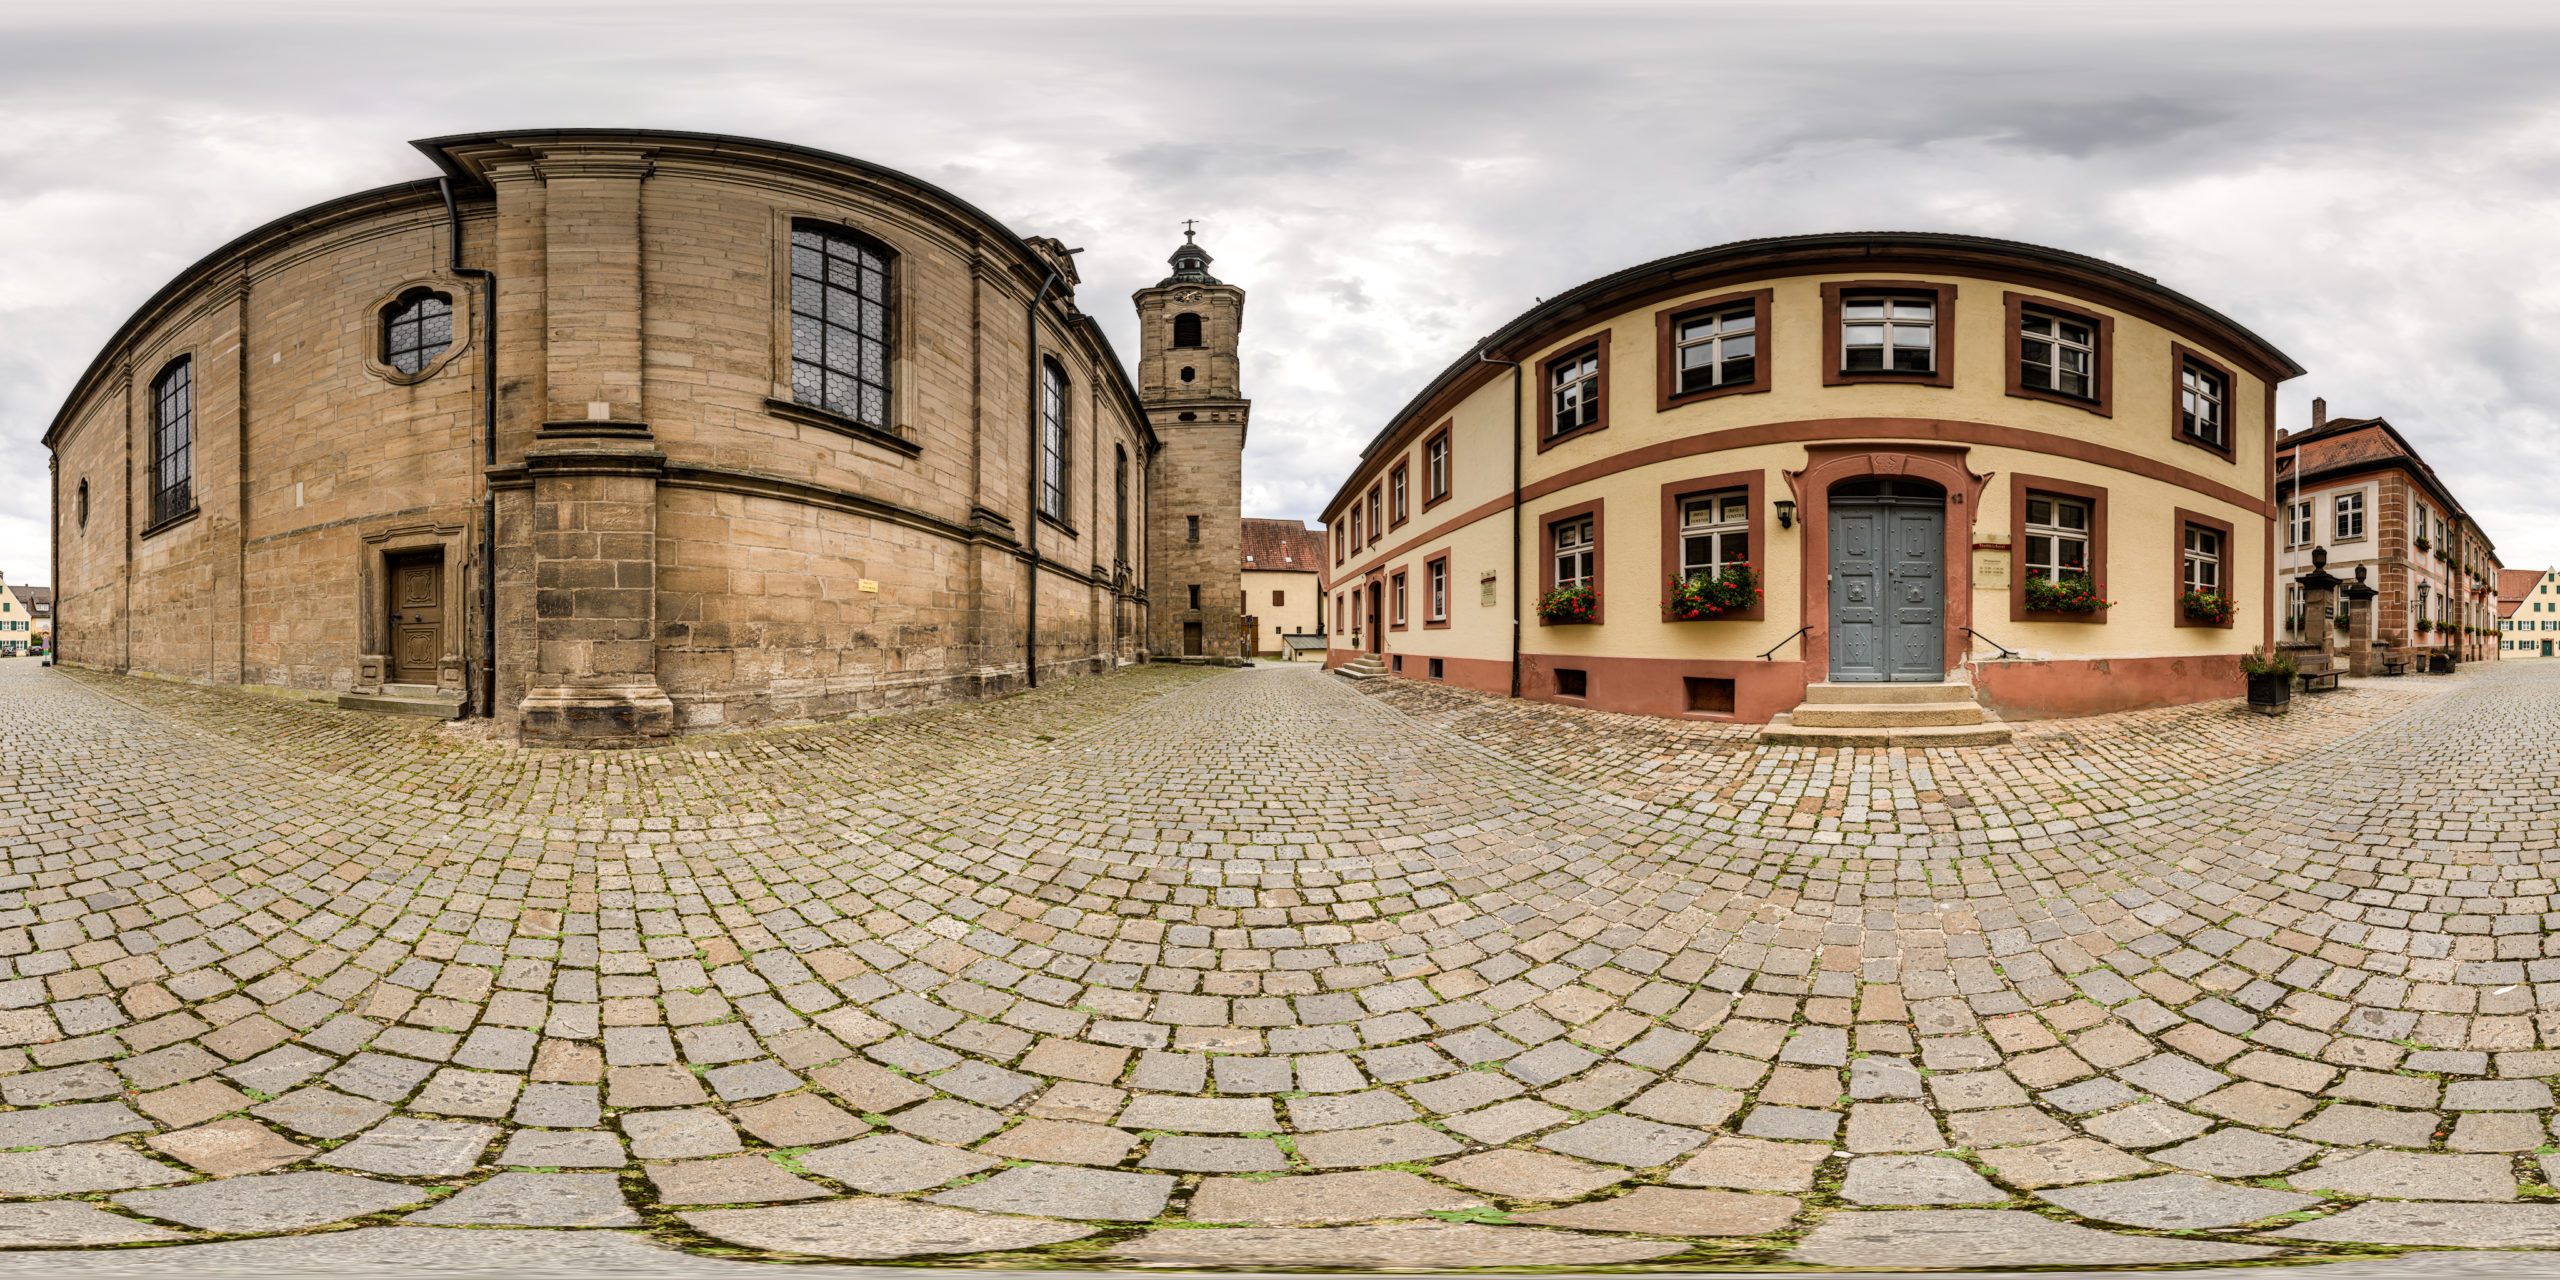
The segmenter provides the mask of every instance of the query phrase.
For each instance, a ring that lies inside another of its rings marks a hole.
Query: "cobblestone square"
[[[2227,702],[2019,726],[2014,745],[1921,750],[1754,747],[1748,727],[1613,716],[1295,667],[1148,667],[874,721],[699,737],[637,753],[511,749],[451,728],[163,682],[0,662],[0,723],[17,743],[0,786],[12,861],[0,883],[0,1189],[0,1274],[103,1274],[161,1255],[202,1268],[367,1267],[450,1236],[456,1268],[502,1234],[528,1259],[649,1274],[744,1275],[760,1261],[1066,1268],[1896,1268],[2186,1266],[2372,1267],[2405,1250],[2560,1246],[2551,1078],[2560,1075],[2560,764],[2542,743],[2560,704],[2560,670],[2354,681],[2270,721]]]

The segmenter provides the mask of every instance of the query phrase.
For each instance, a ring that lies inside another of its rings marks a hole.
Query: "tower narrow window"
[[[1041,419],[1042,423],[1041,492],[1041,512],[1053,518],[1064,519],[1066,513],[1069,459],[1067,380],[1062,368],[1054,361],[1044,359],[1042,366]]]
[[[430,290],[418,288],[403,295],[382,313],[382,362],[404,374],[418,374],[451,346],[453,334],[453,311],[450,296]]]
[[[192,398],[191,359],[182,357],[166,368],[153,383],[153,523],[171,520],[192,510]]]
[[[1200,517],[1196,515],[1187,516],[1187,540],[1195,543],[1200,540]]]
[[[1120,562],[1125,563],[1128,557],[1128,455],[1124,446],[1115,445],[1115,554]]]
[[[1173,322],[1173,346],[1177,348],[1197,348],[1203,346],[1202,319],[1198,314],[1186,312],[1175,316]]]
[[[792,310],[792,384],[794,401],[886,430],[889,425],[890,252],[882,245],[846,231],[803,226],[792,232],[791,304]]]
[[[76,503],[76,516],[78,524],[84,529],[89,517],[90,503],[90,483],[84,478],[78,483]]]

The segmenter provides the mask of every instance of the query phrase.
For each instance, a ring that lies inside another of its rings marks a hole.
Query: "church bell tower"
[[[1148,648],[1157,659],[1232,660],[1246,656],[1241,595],[1241,460],[1251,403],[1241,395],[1238,352],[1245,291],[1209,274],[1211,256],[1187,227],[1184,242],[1170,255],[1171,275],[1134,295],[1140,331],[1139,394],[1161,446],[1148,471]]]

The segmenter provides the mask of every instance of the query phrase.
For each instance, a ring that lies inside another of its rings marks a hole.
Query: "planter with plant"
[[[2247,700],[2251,706],[2267,714],[2277,714],[2289,707],[2293,683],[2300,670],[2291,652],[2280,649],[2270,653],[2262,647],[2254,647],[2240,659],[2248,688]]]
[[[2425,534],[2412,536],[2411,542],[2418,550],[2425,551],[2431,548],[2431,541]]]
[[[1582,624],[1596,621],[1600,608],[1600,594],[1587,584],[1557,588],[1538,600],[1538,613],[1542,621],[1553,624]]]
[[[2236,601],[2228,594],[2217,590],[2196,589],[2187,591],[2181,596],[2180,606],[2183,616],[2192,621],[2221,626],[2229,626],[2236,610]]]
[[[1746,613],[1760,605],[1764,594],[1759,574],[1746,563],[1737,563],[1711,576],[1703,573],[1669,579],[1662,608],[1668,621],[1708,620]]]
[[[2103,599],[2103,585],[2093,583],[2085,574],[2072,574],[2055,581],[2030,576],[2024,583],[2024,607],[2031,612],[2091,615],[2112,607],[2114,602]]]

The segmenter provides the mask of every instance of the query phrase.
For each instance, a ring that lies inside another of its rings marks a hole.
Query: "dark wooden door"
[[[1945,571],[1943,498],[1915,484],[1870,482],[1879,493],[1834,496],[1830,505],[1830,680],[1845,682],[1936,681],[1945,679],[1944,648]]]
[[[393,675],[396,683],[437,684],[440,662],[444,653],[443,566],[441,551],[389,556],[387,566],[390,608],[389,629]]]
[[[1372,583],[1368,589],[1368,607],[1367,611],[1368,651],[1372,653],[1381,653],[1383,649],[1383,584]]]
[[[1183,635],[1182,640],[1184,656],[1203,656],[1203,624],[1198,621],[1188,621],[1183,623]]]

